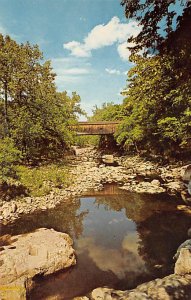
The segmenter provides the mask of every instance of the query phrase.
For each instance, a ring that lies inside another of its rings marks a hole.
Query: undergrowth
[[[30,196],[43,196],[48,194],[55,188],[63,188],[67,186],[71,183],[71,179],[69,175],[69,168],[63,165],[51,164],[50,165],[46,165],[37,167],[30,167],[21,165],[17,166],[17,174],[18,172],[19,180],[20,184],[26,188]]]

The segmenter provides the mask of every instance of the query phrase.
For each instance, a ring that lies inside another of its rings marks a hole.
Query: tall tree
[[[77,122],[77,114],[83,113],[80,107],[80,97],[74,92],[70,98],[66,92],[61,93],[57,92],[54,79],[56,74],[53,73],[50,61],[42,62],[43,57],[37,45],[32,46],[28,43],[20,45],[7,36],[0,35],[0,112],[0,116],[3,126],[1,124],[0,131],[1,137],[10,136],[15,142],[17,147],[22,151],[23,157],[30,159],[38,158],[45,155],[47,156],[54,152],[55,155],[60,152],[72,142],[73,134],[69,126],[73,123]]]
[[[174,153],[189,148],[191,139],[191,81],[189,77],[185,82],[183,79],[185,77],[177,72],[177,62],[173,56],[165,55],[158,55],[147,58],[136,55],[132,57],[135,65],[129,72],[129,82],[127,91],[123,93],[126,97],[123,104],[124,119],[117,134],[117,138],[118,142],[124,145],[128,148],[132,146],[137,149],[145,149],[150,150],[154,149],[160,153],[168,149],[169,153]],[[185,66],[186,69],[191,67],[191,57],[189,60],[185,52],[188,65]]]

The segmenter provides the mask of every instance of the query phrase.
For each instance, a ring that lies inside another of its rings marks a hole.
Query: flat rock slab
[[[50,229],[42,228],[31,233],[14,236],[9,239],[9,245],[3,246],[3,250],[0,253],[0,280],[1,286],[0,293],[5,292],[5,290],[19,290],[14,288],[9,289],[16,281],[25,284],[30,282],[35,275],[48,275],[69,267],[75,264],[76,262],[74,250],[72,247],[73,243],[69,235]],[[21,300],[25,298],[17,298]],[[18,286],[22,287],[22,284]],[[9,299],[5,297],[4,299]]]

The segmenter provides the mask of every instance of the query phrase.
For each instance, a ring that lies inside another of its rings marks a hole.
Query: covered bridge
[[[78,122],[78,125],[71,127],[77,131],[77,135],[110,135],[115,133],[117,127],[120,122],[118,121],[102,121],[96,122]]]

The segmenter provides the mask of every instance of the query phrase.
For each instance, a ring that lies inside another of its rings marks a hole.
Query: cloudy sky
[[[127,38],[132,34],[136,35],[139,30],[135,21],[127,22],[123,9],[120,5],[120,0],[13,0],[0,0],[0,32],[4,34],[8,34],[18,42],[24,42],[28,41],[33,44],[37,43],[44,54],[44,59],[52,59],[52,65],[57,75],[56,84],[60,91],[67,90],[70,94],[72,90],[77,92],[81,96],[82,106],[90,115],[91,109],[94,105],[100,105],[104,102],[112,101],[116,103],[122,103],[122,98],[119,93],[126,85],[127,71],[130,67],[130,63],[128,62],[129,52],[126,48],[127,44]]]

